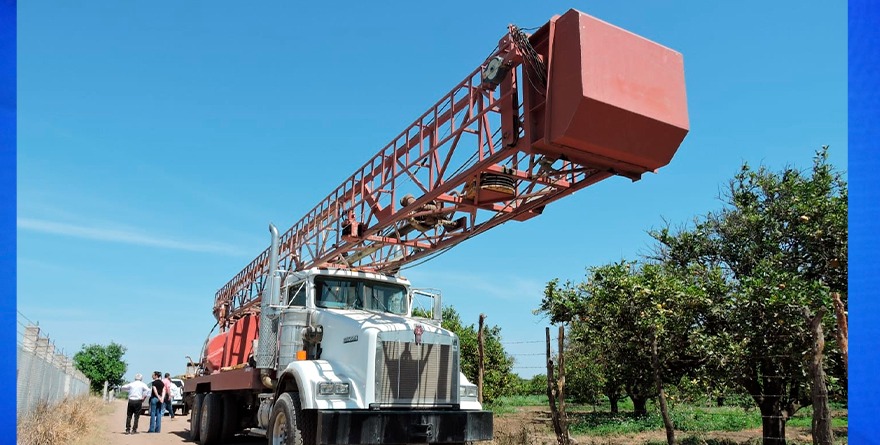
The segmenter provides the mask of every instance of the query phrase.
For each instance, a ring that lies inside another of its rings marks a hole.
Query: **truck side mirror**
[[[442,299],[441,295],[438,291],[434,296],[434,304],[432,313],[433,317],[432,317],[439,325],[442,321]]]
[[[419,309],[423,312],[428,312],[425,308],[427,305],[425,301],[427,298],[431,299],[431,311],[430,318],[438,327],[442,321],[442,298],[439,290],[433,289],[414,289],[411,298],[413,314],[415,316],[415,311]],[[417,306],[416,301],[425,303]]]

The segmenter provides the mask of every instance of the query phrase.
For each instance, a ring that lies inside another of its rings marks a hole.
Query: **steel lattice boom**
[[[298,270],[318,266],[351,268],[390,273],[508,221],[524,221],[540,214],[547,204],[615,174],[635,179],[668,163],[686,133],[688,127],[681,54],[573,10],[552,20],[529,37],[512,25],[494,53],[281,236],[279,268]],[[256,310],[270,270],[268,248],[217,292],[214,311],[223,329],[228,321]],[[641,73],[633,63],[652,63],[652,73]],[[608,37],[621,40],[617,46],[608,47]],[[633,54],[651,59],[633,62]]]

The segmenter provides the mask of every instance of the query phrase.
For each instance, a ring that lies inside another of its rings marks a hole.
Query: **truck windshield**
[[[407,305],[406,290],[403,286],[373,281],[319,276],[315,278],[316,300],[317,306],[324,308],[353,309],[364,309],[403,315],[407,313]]]

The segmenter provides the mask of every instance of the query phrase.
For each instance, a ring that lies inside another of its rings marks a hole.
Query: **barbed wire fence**
[[[16,413],[19,418],[27,414],[43,403],[51,405],[69,397],[74,397],[89,393],[90,380],[75,367],[71,358],[64,354],[63,350],[58,349],[48,336],[42,333],[39,325],[30,320],[19,311],[17,321],[17,400]]]
[[[546,372],[546,353],[545,349],[546,339],[541,340],[502,340],[500,342],[509,356],[513,357],[515,361],[512,370],[525,370],[524,374],[541,374],[532,370],[541,370]],[[558,353],[557,348],[553,347],[556,343],[558,339],[554,336],[551,340],[551,355],[555,357]],[[522,357],[526,359],[519,359]]]

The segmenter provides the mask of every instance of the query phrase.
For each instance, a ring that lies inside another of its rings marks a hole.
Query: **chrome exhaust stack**
[[[269,370],[276,368],[274,363],[277,332],[277,307],[279,303],[280,279],[278,272],[278,264],[279,234],[277,228],[270,222],[269,229],[271,236],[271,245],[269,253],[269,273],[268,292],[261,297],[259,338],[255,358],[256,368],[260,369],[263,383],[269,388],[275,385],[268,374]]]

